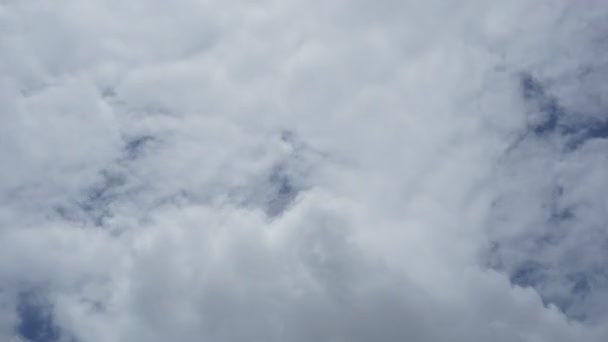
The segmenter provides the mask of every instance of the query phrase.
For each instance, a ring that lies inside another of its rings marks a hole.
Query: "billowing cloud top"
[[[604,0],[415,1],[139,0],[2,0],[0,10],[0,341],[152,341],[271,342],[608,341],[608,58],[608,3]]]

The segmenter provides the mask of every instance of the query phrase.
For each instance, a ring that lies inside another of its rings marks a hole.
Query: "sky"
[[[607,0],[458,0],[330,0],[129,0],[0,0],[0,337],[3,342],[209,341],[214,342],[354,342],[441,341],[552,342],[608,340],[608,34]]]

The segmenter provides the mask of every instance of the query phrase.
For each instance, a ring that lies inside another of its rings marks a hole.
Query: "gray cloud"
[[[117,1],[111,0],[46,2],[28,0],[0,3],[0,119],[0,339],[10,341],[516,341],[603,341],[608,337],[606,304],[608,296],[606,211],[608,112],[605,95],[608,8],[599,0],[575,3],[563,0],[523,1],[344,1]]]

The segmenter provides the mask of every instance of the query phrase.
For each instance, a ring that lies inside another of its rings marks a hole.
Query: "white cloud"
[[[607,337],[606,324],[606,202],[602,190],[608,182],[605,152],[608,129],[604,91],[607,11],[600,0],[574,4],[566,1],[425,1],[172,1],[39,1],[0,2],[0,152],[3,157],[0,188],[0,333],[5,340],[36,339],[36,326],[18,310],[26,304],[51,313],[44,322],[68,340],[89,341],[406,341],[601,341]],[[42,298],[41,304],[22,303],[29,292]]]

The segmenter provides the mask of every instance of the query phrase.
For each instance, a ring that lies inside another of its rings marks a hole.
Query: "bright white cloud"
[[[563,0],[527,1],[302,1],[54,1],[0,1],[0,153],[3,158],[0,185],[0,333],[3,340],[150,341],[601,341],[607,338],[608,279],[606,269],[608,160],[604,157],[608,135],[605,59],[608,9],[601,0],[575,3]]]

